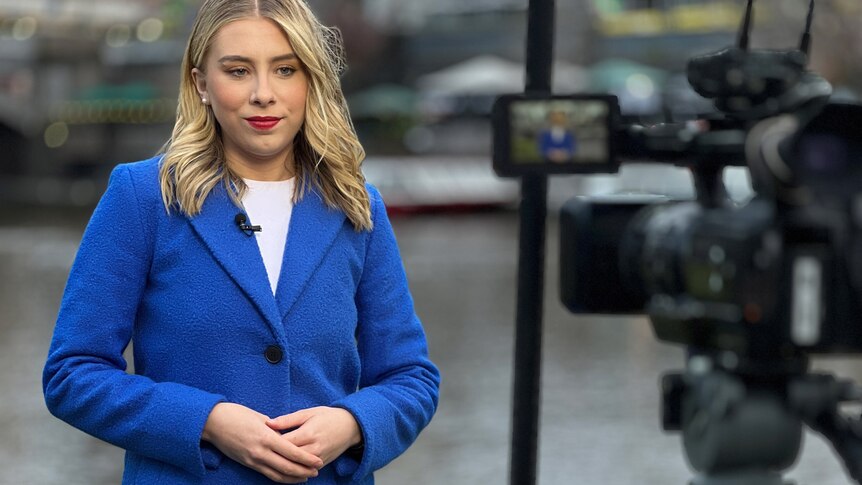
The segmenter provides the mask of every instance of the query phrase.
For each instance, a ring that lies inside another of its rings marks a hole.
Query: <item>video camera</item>
[[[753,1],[749,0],[737,46],[691,59],[687,67],[688,82],[698,94],[713,101],[717,111],[690,122],[640,126],[624,122],[615,97],[602,95],[544,96],[526,94],[500,97],[494,108],[494,168],[499,175],[616,173],[621,163],[650,162],[686,167],[691,171],[696,189],[696,200],[674,200],[654,195],[624,195],[600,198],[576,197],[565,204],[560,215],[560,283],[562,303],[573,313],[648,314],[658,339],[689,346],[688,370],[662,377],[664,429],[682,432],[688,459],[700,474],[693,484],[782,484],[781,471],[792,464],[799,452],[803,422],[824,435],[843,459],[850,475],[862,484],[862,427],[858,418],[839,414],[840,403],[861,400],[862,391],[850,382],[807,373],[809,353],[862,353],[862,133],[862,105],[830,102],[831,86],[817,74],[806,70],[814,4],[812,0],[800,48],[784,51],[749,50],[748,43]],[[745,166],[750,172],[754,197],[740,205],[728,196],[721,175],[727,166]]]

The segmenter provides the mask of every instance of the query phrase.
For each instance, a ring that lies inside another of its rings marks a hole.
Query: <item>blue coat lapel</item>
[[[279,312],[273,296],[261,254],[255,238],[239,230],[234,218],[236,214],[244,211],[234,204],[223,185],[217,185],[205,200],[201,213],[190,219],[192,225],[218,262],[254,304],[271,328],[274,335],[280,342],[284,342],[284,332]]]
[[[281,272],[276,293],[276,298],[281,316],[285,319],[311,277],[320,265],[344,225],[346,218],[342,211],[329,208],[315,190],[311,190],[293,207]]]

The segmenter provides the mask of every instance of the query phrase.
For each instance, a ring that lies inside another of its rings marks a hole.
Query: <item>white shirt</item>
[[[261,231],[254,233],[259,247],[273,293],[275,294],[282,265],[289,224],[293,206],[294,178],[283,181],[260,181],[244,179],[248,189],[242,199],[242,203],[248,215],[249,224],[261,226]]]

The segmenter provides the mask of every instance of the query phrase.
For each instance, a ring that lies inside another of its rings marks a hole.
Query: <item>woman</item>
[[[565,112],[558,110],[551,110],[547,117],[548,121],[548,125],[544,130],[540,132],[538,141],[539,149],[544,158],[552,162],[561,163],[570,162],[576,151],[577,141],[569,125],[568,117]]]
[[[177,122],[161,157],[117,167],[85,233],[66,288],[43,377],[45,399],[52,413],[82,430],[127,450],[123,484],[223,484],[270,483],[371,484],[373,472],[401,454],[430,420],[437,406],[439,373],[428,358],[424,333],[414,311],[392,231],[379,193],[365,183],[358,166],[364,154],[351,125],[339,84],[338,37],[320,25],[302,0],[206,0],[200,10],[183,61]],[[127,374],[123,351],[133,341],[135,374]]]

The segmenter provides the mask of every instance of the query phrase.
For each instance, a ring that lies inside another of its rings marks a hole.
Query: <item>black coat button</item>
[[[267,361],[272,364],[277,364],[282,360],[283,356],[283,351],[279,346],[275,345],[269,345],[265,350],[264,355]]]

